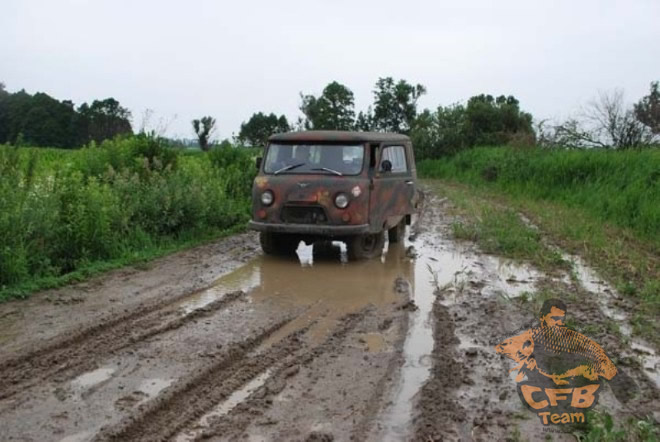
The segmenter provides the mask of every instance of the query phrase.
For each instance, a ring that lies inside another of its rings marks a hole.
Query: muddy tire
[[[404,217],[396,226],[388,230],[388,238],[390,243],[395,243],[404,241],[406,221]]]
[[[375,258],[381,255],[384,244],[384,236],[383,232],[375,234],[367,234],[350,237],[346,240],[348,256],[350,260],[359,260]]]
[[[300,239],[294,235],[281,234],[265,232],[260,232],[259,238],[261,247],[264,253],[268,255],[288,255],[293,254],[299,245]]]

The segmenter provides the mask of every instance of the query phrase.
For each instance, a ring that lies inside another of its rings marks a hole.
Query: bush
[[[124,258],[136,252],[199,237],[206,237],[245,223],[249,216],[251,185],[255,174],[250,152],[230,147],[193,155],[183,155],[155,137],[139,135],[103,142],[99,147],[93,144],[81,150],[65,152],[44,148],[35,149],[0,146],[0,280],[0,292],[40,278],[58,276],[84,268],[92,263]]]

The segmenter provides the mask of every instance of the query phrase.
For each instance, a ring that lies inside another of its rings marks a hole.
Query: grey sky
[[[0,7],[0,78],[11,92],[23,88],[30,92],[43,91],[59,99],[72,99],[75,103],[113,96],[133,112],[133,126],[139,126],[145,108],[154,109],[155,119],[177,117],[169,126],[168,135],[191,137],[190,119],[208,114],[218,118],[219,138],[229,137],[256,111],[283,113],[292,121],[298,116],[299,92],[318,94],[326,84],[335,79],[354,90],[358,111],[372,103],[372,88],[378,77],[390,76],[425,85],[428,91],[419,104],[431,108],[464,100],[477,93],[514,94],[536,118],[564,117],[601,90],[623,87],[630,102],[645,94],[651,81],[660,79],[660,0],[461,1],[402,1],[292,0],[225,2],[221,1],[115,0],[2,0]]]

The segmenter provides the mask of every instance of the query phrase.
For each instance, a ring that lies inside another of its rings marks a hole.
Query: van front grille
[[[285,206],[282,210],[281,215],[282,221],[286,223],[305,224],[325,224],[328,220],[323,208],[318,206]]]

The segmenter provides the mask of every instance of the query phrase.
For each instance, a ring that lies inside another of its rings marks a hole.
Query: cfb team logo
[[[601,379],[611,380],[617,375],[617,369],[599,345],[587,337],[565,326],[564,321],[567,309],[562,300],[552,299],[544,303],[540,313],[540,325],[524,331],[519,335],[505,340],[495,347],[496,352],[504,355],[518,364],[509,372],[519,370],[516,378],[518,394],[525,405],[538,415],[543,425],[558,424],[585,423],[585,413],[597,404]]]

